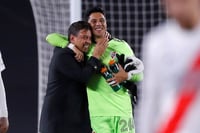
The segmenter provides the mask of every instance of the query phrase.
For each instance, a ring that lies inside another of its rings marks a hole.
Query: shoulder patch
[[[116,54],[118,54],[114,51],[112,51],[111,50],[110,55],[112,59],[116,58]]]

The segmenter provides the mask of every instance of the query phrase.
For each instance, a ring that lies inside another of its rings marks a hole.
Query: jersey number
[[[121,119],[119,123],[121,126],[121,132],[125,132],[133,129],[134,127],[133,121],[130,117],[129,120],[127,120]]]

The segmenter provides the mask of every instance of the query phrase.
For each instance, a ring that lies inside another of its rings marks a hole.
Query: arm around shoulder
[[[64,35],[57,33],[50,33],[52,34],[48,34],[46,38],[46,40],[50,45],[59,47],[64,48],[67,46],[68,42],[68,38]]]

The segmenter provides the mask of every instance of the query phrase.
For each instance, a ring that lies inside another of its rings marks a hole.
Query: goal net
[[[98,5],[102,7],[105,11],[106,16],[108,25],[108,30],[113,36],[123,40],[127,41],[133,50],[137,57],[141,57],[141,44],[144,33],[148,32],[150,28],[156,25],[165,19],[165,14],[162,9],[161,6],[160,0],[83,0],[82,5],[83,14],[84,16],[84,11],[93,6]]]

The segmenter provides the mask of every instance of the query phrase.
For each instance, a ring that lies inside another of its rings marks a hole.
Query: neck
[[[95,37],[95,42],[99,42],[103,37]]]

